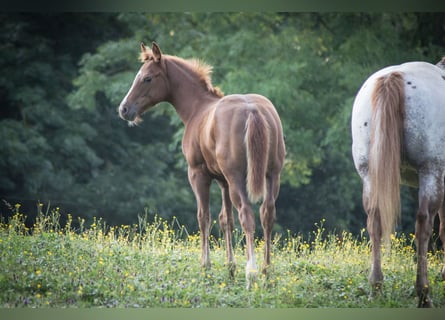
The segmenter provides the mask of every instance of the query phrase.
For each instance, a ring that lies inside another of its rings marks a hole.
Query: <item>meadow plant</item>
[[[27,227],[26,215],[20,212],[20,205],[13,206],[13,217],[0,223],[0,307],[89,307],[94,306],[119,307],[316,307],[416,307],[415,282],[415,240],[413,235],[395,234],[391,237],[391,246],[384,249],[383,266],[385,281],[382,294],[370,300],[368,280],[370,256],[369,240],[364,229],[358,237],[347,232],[335,233],[326,231],[322,221],[314,225],[314,230],[310,235],[276,234],[273,243],[272,267],[269,277],[261,276],[249,291],[245,289],[245,278],[242,270],[237,272],[235,278],[231,278],[225,266],[224,241],[219,237],[211,237],[212,268],[208,271],[200,268],[200,239],[198,233],[191,233],[174,217],[170,222],[158,216],[145,214],[139,217],[137,225],[108,226],[103,219],[97,218],[88,223],[82,219],[75,219],[70,214],[62,216],[59,208],[45,209],[40,202],[37,206],[37,216],[31,227]],[[443,253],[437,250],[429,252],[430,281],[434,306],[445,307],[445,285],[439,275]],[[244,240],[241,230],[235,229],[234,234],[234,254],[239,268],[245,264]],[[262,259],[263,241],[257,238],[256,251],[258,258]]]

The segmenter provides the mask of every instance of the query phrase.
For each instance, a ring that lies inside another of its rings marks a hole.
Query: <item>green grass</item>
[[[212,270],[205,271],[200,268],[200,252],[199,235],[190,233],[174,219],[171,223],[155,216],[150,223],[141,218],[139,224],[130,226],[109,227],[100,219],[87,226],[84,220],[73,221],[70,215],[65,226],[60,226],[60,214],[58,208],[44,214],[40,209],[35,225],[30,229],[25,228],[25,218],[17,204],[15,216],[0,225],[0,307],[232,307],[415,307],[417,303],[414,287],[416,267],[413,235],[392,237],[391,249],[384,254],[383,263],[385,281],[382,295],[370,300],[367,277],[369,272],[370,252],[368,240],[363,234],[357,238],[346,232],[339,236],[327,234],[321,223],[316,225],[313,234],[307,237],[286,235],[275,237],[272,260],[274,265],[268,280],[261,276],[251,290],[245,290],[244,266],[245,262],[243,238],[239,230],[234,232],[235,252],[238,269],[235,279],[231,279],[224,264],[225,253],[222,239],[211,238]],[[429,274],[433,300],[435,307],[445,307],[445,285],[440,276],[442,252],[429,253]],[[261,265],[262,258],[262,242],[257,240],[257,257]]]

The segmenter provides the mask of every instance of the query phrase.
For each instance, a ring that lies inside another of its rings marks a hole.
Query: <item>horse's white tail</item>
[[[254,110],[249,113],[246,123],[245,132],[245,140],[247,156],[247,175],[246,182],[249,199],[254,203],[259,201],[265,195],[265,182],[269,153],[269,132],[270,128],[262,115],[256,110]]]
[[[369,162],[370,192],[368,207],[368,214],[371,222],[369,226],[373,227],[375,218],[380,220],[381,230],[383,239],[388,240],[390,235],[393,231],[396,222],[400,214],[400,184],[401,180],[400,173],[401,154],[403,141],[403,123],[405,116],[405,99],[403,75],[399,72],[394,72],[377,79],[372,96],[372,120]]]

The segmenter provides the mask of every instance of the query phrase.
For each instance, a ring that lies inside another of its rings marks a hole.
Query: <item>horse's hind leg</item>
[[[416,219],[416,229],[415,231],[417,243],[417,266],[416,289],[419,300],[419,307],[431,307],[432,303],[429,294],[429,283],[427,273],[427,257],[428,243],[432,234],[433,222],[434,217],[441,207],[443,203],[444,191],[444,178],[443,173],[439,172],[431,173],[422,169],[419,173],[419,208]]]
[[[381,244],[382,232],[380,218],[380,214],[377,208],[373,212],[369,206],[369,186],[367,182],[367,178],[363,178],[363,205],[367,214],[367,229],[370,237],[371,243],[371,271],[368,279],[370,283],[371,287],[371,296],[381,292],[382,288],[383,280],[383,275],[381,267]]]
[[[377,209],[375,213],[374,212],[375,217],[371,218],[368,214],[367,228],[370,236],[371,242],[371,271],[369,275],[368,279],[371,285],[372,295],[376,295],[377,293],[381,293],[382,289],[383,281],[383,273],[381,267],[381,240],[382,234],[380,222],[380,217]]]
[[[264,257],[262,269],[262,273],[266,275],[270,264],[271,246],[272,248],[271,239],[272,231],[276,218],[276,210],[275,203],[277,196],[278,198],[280,175],[278,174],[267,178],[266,182],[267,184],[267,191],[264,199],[262,204],[260,208],[260,215],[262,227],[263,227],[265,244],[264,253]]]
[[[229,189],[228,184],[224,181],[218,181],[218,185],[220,186],[222,195],[222,206],[221,211],[219,215],[219,220],[221,228],[223,232],[225,241],[226,249],[227,262],[229,270],[230,276],[233,277],[235,276],[236,266],[234,258],[232,242],[232,233],[234,229],[234,221],[233,217],[232,204],[230,198]]]
[[[442,278],[445,282],[445,203],[443,203],[442,206],[441,210],[439,212],[440,224],[439,231],[439,235],[442,243],[444,254],[444,264],[441,272]]]

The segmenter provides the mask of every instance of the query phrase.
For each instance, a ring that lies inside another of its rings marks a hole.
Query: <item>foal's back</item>
[[[201,132],[201,149],[211,170],[219,174],[224,174],[223,170],[233,169],[244,173],[247,165],[246,158],[245,134],[246,128],[246,122],[250,113],[255,112],[259,113],[267,123],[269,131],[269,154],[263,156],[268,156],[268,170],[278,172],[281,170],[285,151],[284,150],[283,136],[281,122],[273,104],[263,96],[255,94],[233,94],[221,98],[218,102],[213,105],[208,114],[204,119]]]

